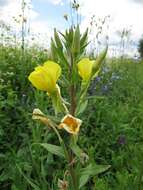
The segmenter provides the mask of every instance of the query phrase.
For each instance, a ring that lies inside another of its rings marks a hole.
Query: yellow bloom
[[[40,90],[47,91],[50,95],[56,88],[56,83],[61,74],[61,67],[56,63],[52,61],[48,61],[46,62],[45,62],[43,66],[40,66],[36,67],[34,71],[30,74],[28,78],[33,85],[35,87]]]
[[[76,118],[69,114],[67,114],[62,120],[60,125],[58,126],[61,130],[63,128],[68,132],[72,134],[78,134],[80,127],[80,126],[82,122],[80,119]]]
[[[94,62],[93,60],[89,60],[89,58],[83,58],[78,64],[78,70],[79,74],[82,78],[82,79],[86,81],[90,80],[90,79],[92,75],[92,70]]]

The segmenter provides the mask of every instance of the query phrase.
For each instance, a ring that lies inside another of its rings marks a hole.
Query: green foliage
[[[85,102],[77,113],[84,119],[79,138],[78,145],[71,148],[76,156],[81,160],[82,149],[89,154],[90,159],[85,167],[90,167],[84,173],[84,169],[78,170],[85,174],[83,182],[86,182],[85,178],[90,179],[82,189],[85,190],[143,190],[143,176],[142,159],[143,149],[142,145],[143,137],[143,99],[143,77],[142,73],[143,67],[143,63],[130,60],[121,60],[117,59],[108,61],[107,65],[104,65],[103,69],[98,78],[93,81],[91,87],[88,92],[89,97],[87,99],[89,106]],[[0,54],[0,146],[0,189],[7,190],[24,190],[35,189],[46,190],[48,189],[57,190],[57,179],[62,177],[65,172],[63,169],[64,161],[51,153],[50,149],[58,154],[62,154],[61,148],[54,149],[45,143],[50,143],[58,144],[54,134],[48,129],[40,124],[31,121],[31,113],[34,107],[38,107],[50,115],[53,111],[50,107],[50,103],[44,93],[34,91],[27,80],[27,76],[33,69],[37,65],[47,60],[48,56],[44,53],[35,49],[28,50],[23,57],[19,49],[1,47]],[[72,47],[72,40],[74,35],[67,32],[65,36],[69,38],[67,47]],[[38,145],[31,146],[35,143],[46,145],[43,149]],[[62,94],[67,94],[66,85],[64,86]],[[111,166],[105,173],[104,168],[99,166],[106,165],[106,169]],[[55,46],[59,46],[58,41],[58,36],[56,43],[54,39]],[[61,132],[64,137],[68,139],[67,135]],[[68,68],[63,64],[63,70]],[[61,65],[64,59],[60,60]],[[98,171],[96,174],[96,166]],[[81,38],[84,38],[85,33]],[[94,168],[93,163],[96,163]],[[98,172],[102,170],[102,173]]]
[[[131,60],[126,60],[122,63],[118,60],[114,60],[114,63],[108,62],[108,68],[105,69],[98,79],[98,84],[96,80],[93,83],[92,88],[89,92],[89,94],[92,94],[92,99],[90,99],[90,106],[86,110],[85,116],[85,120],[84,120],[86,128],[82,129],[82,134],[87,134],[87,138],[83,138],[81,134],[79,142],[82,146],[86,152],[90,152],[89,157],[94,159],[98,164],[108,164],[112,166],[109,171],[101,177],[95,178],[95,190],[102,189],[117,189],[121,190],[126,189],[142,189],[142,178],[143,174],[140,159],[141,154],[142,156],[143,124],[143,120],[141,115],[143,114],[143,103],[142,99],[143,93],[142,88],[143,82],[143,78],[142,74],[143,64],[139,62],[137,64]],[[106,86],[108,88],[102,88]]]
[[[37,129],[31,130],[33,124],[31,121],[31,114],[29,114],[35,106],[35,100],[33,100],[33,96],[39,96],[38,94],[36,95],[33,90],[29,85],[27,78],[30,71],[38,64],[46,60],[47,59],[47,55],[34,48],[26,51],[24,56],[21,51],[21,50],[17,48],[5,47],[1,47],[0,52],[0,78],[1,82],[0,87],[0,150],[1,154],[0,159],[0,189],[19,189],[23,190],[28,188],[28,185],[22,175],[20,175],[17,165],[29,176],[33,173],[32,168],[32,163],[31,154],[28,149],[30,141],[41,141],[42,137],[38,129],[38,134],[36,130]],[[41,128],[38,125],[37,128]]]
[[[61,157],[65,157],[64,154],[63,149],[59,146],[58,146],[51,144],[44,143],[40,143],[38,144],[32,144],[35,145],[39,145],[46,149],[47,151],[53,154]]]
[[[81,189],[89,180],[89,178],[94,177],[92,176],[99,175],[101,173],[105,172],[106,171],[111,167],[106,165],[104,166],[102,165],[90,164],[85,168],[81,169],[80,174],[80,178],[79,189]]]
[[[138,52],[139,52],[141,58],[143,58],[143,38],[139,40],[138,48]]]

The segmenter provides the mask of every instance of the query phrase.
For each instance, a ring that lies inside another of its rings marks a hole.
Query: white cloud
[[[18,17],[22,14],[21,5],[21,0],[7,0],[7,3],[3,6],[1,8],[0,16],[0,20],[2,20],[7,23],[11,25],[13,24],[13,20],[15,20],[12,18],[16,18],[17,20],[21,19]],[[27,17],[31,19],[35,19],[38,15],[38,13],[32,9],[32,5],[28,4],[31,2],[28,0],[27,1],[26,0],[27,4],[25,11],[25,17]]]
[[[143,6],[143,0],[129,0],[134,2],[137,3],[142,4]]]
[[[132,32],[134,40],[138,40],[141,36],[143,32],[143,25],[141,24],[141,20],[143,17],[143,7],[139,5],[139,4],[132,0],[122,0],[118,1],[112,0],[88,0],[80,0],[81,6],[81,13],[85,18],[84,22],[88,23],[90,19],[91,15],[95,14],[95,17],[99,18],[101,17],[102,18],[108,15],[111,15],[111,19],[110,23],[109,28],[110,35],[116,34],[114,33],[118,30],[122,30],[124,28],[132,28]]]
[[[80,11],[81,10],[82,17],[84,18],[82,22],[82,30],[84,30],[89,25],[92,14],[93,16],[94,14],[96,19],[101,18],[103,18],[108,15],[112,15],[109,21],[109,27],[108,31],[106,26],[104,29],[104,37],[108,32],[110,40],[110,44],[115,44],[119,42],[119,37],[117,34],[117,30],[120,31],[124,29],[125,28],[131,28],[132,30],[131,40],[137,42],[140,38],[143,33],[143,24],[141,24],[141,20],[143,17],[143,1],[141,0],[122,0],[118,1],[114,0],[78,0],[81,5]],[[8,23],[12,23],[13,19],[13,17],[18,17],[21,13],[21,0],[0,0],[0,20],[3,20]],[[49,37],[52,33],[52,28],[53,26],[50,20],[46,22],[47,21],[39,20],[41,18],[37,16],[40,14],[34,10],[32,5],[30,9],[31,10],[27,9],[25,14],[29,17],[30,17],[30,21],[31,31],[35,33],[45,33],[47,32]],[[42,0],[39,2],[49,2],[53,4],[54,5],[63,5],[64,1],[62,0]]]
[[[36,34],[36,33],[40,33],[43,34],[48,33],[49,35],[50,36],[51,36],[51,32],[54,30],[51,28],[52,27],[48,25],[48,22],[44,21],[39,20],[41,21],[36,21],[36,20],[32,22],[31,25],[31,31]]]
[[[131,31],[130,40],[136,42],[136,44],[141,37],[143,33],[143,24],[141,24],[141,21],[143,17],[143,1],[141,0],[122,0],[118,1],[114,0],[87,0],[79,0],[79,1],[81,5],[81,13],[84,18],[82,24],[82,28],[88,27],[91,20],[91,15],[95,15],[96,20],[98,20],[98,18],[103,18],[108,15],[110,15],[109,28],[110,29],[105,28],[104,30],[105,36],[107,32],[109,36],[109,43],[112,44],[119,44],[120,40],[120,38],[118,34],[117,36],[117,31],[121,31],[125,28],[127,29],[131,29]],[[95,34],[92,34],[92,37],[95,37]]]
[[[35,44],[37,44],[43,47],[47,48],[49,46],[51,37],[53,33],[53,29],[50,27],[46,21],[35,21],[37,20],[33,21],[31,24],[31,27],[29,39],[35,38],[34,39],[33,41],[30,41]]]

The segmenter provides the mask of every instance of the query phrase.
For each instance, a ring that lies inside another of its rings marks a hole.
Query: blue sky
[[[89,24],[92,15],[95,14],[97,18],[102,18],[108,15],[111,15],[110,25],[110,29],[109,34],[114,38],[117,30],[122,30],[123,28],[127,28],[132,27],[132,33],[134,39],[139,39],[143,31],[143,24],[140,22],[143,17],[143,0],[119,0],[121,1],[115,0],[78,0],[81,8],[80,12],[82,16],[82,28],[86,28]],[[31,18],[31,27],[35,29],[40,32],[47,32],[55,27],[59,29],[64,29],[68,26],[64,19],[63,20],[63,15],[66,13],[70,14],[70,8],[69,4],[70,0],[24,0],[28,2],[31,2],[32,6],[31,13],[30,12]],[[10,18],[18,16],[20,14],[20,10],[21,0],[0,0],[0,20],[2,20],[10,22]],[[28,15],[29,18],[29,12]]]
[[[38,15],[36,19],[38,21],[36,22],[41,21],[48,24],[48,27],[52,29],[56,27],[57,28],[60,30],[63,30],[69,27],[69,22],[66,22],[63,16],[65,15],[63,14],[68,14],[69,18],[70,18],[71,15],[70,0],[32,0],[32,2],[33,10],[38,13]],[[73,18],[77,17],[75,16],[77,15],[73,14]]]
[[[58,27],[60,29],[66,28],[67,27],[67,23],[65,21],[63,17],[64,14],[69,12],[69,10],[70,10],[68,1],[64,1],[62,5],[56,4],[51,3],[50,1],[45,1],[47,0],[41,2],[41,0],[34,0],[32,1],[33,7],[33,9],[37,12],[39,13],[37,20],[41,20],[47,22],[48,22],[51,27]]]

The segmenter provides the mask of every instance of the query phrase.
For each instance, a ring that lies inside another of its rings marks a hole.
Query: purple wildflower
[[[118,139],[118,144],[123,145],[127,144],[126,143],[126,139],[125,135],[120,135]]]

